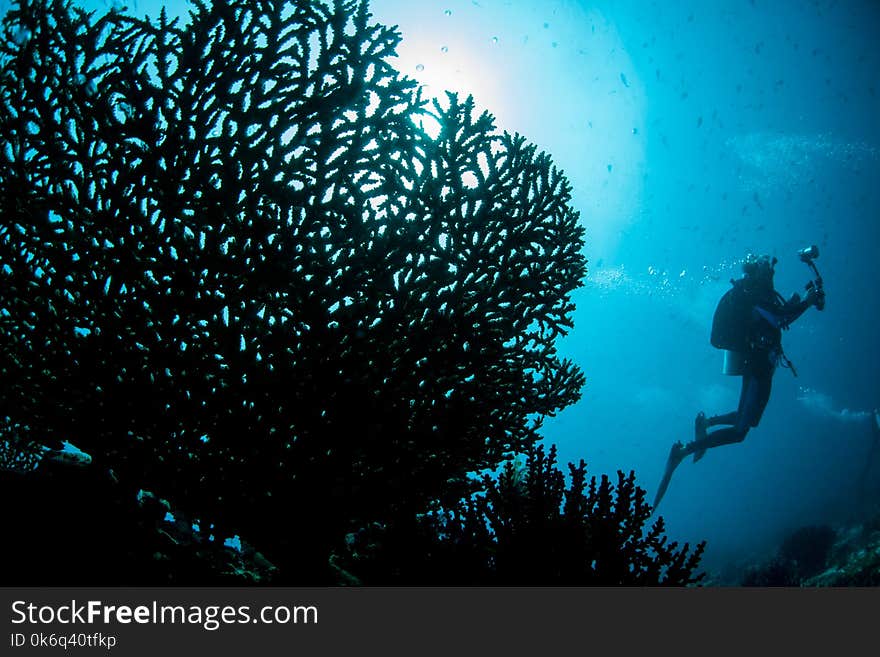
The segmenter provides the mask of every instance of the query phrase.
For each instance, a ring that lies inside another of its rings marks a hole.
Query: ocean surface
[[[875,324],[880,316],[880,97],[880,4],[870,1],[719,0],[712,2],[528,0],[373,0],[374,20],[398,25],[403,37],[395,66],[437,95],[446,89],[473,94],[479,107],[491,111],[501,129],[520,133],[550,154],[569,179],[587,236],[588,277],[576,296],[575,328],[559,344],[561,354],[574,360],[588,377],[581,400],[544,424],[545,442],[558,444],[561,463],[585,459],[594,475],[634,470],[651,500],[672,442],[692,440],[695,413],[718,414],[736,409],[740,379],[721,374],[722,354],[708,343],[714,307],[749,252],[777,256],[776,286],[785,297],[803,290],[813,273],[798,259],[797,250],[815,243],[827,294],[825,311],[810,310],[784,334],[784,347],[798,374],[780,368],[764,419],[741,444],[711,450],[698,465],[686,460],[679,468],[659,509],[673,540],[709,541],[702,567],[715,571],[771,555],[785,534],[803,525],[847,523],[862,517],[880,504],[880,462],[872,465],[867,483],[861,479],[871,441],[870,410],[880,405],[880,342]],[[129,8],[156,17],[162,3],[140,0]],[[169,14],[186,12],[186,3],[171,2]],[[108,2],[86,2],[86,8],[106,9]]]

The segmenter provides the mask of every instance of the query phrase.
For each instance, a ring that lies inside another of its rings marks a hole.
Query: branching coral
[[[652,510],[645,500],[645,491],[635,484],[635,474],[618,472],[616,487],[607,476],[586,478],[586,463],[569,464],[570,478],[567,488],[563,472],[556,467],[555,445],[546,455],[541,445],[530,451],[524,471],[508,460],[497,477],[484,476],[482,492],[448,509],[429,514],[406,526],[372,527],[352,537],[348,551],[352,558],[351,571],[360,572],[365,581],[397,581],[422,584],[684,585],[698,583],[704,575],[695,573],[706,543],[700,543],[693,548],[668,541],[662,517],[646,529]]]
[[[450,95],[445,103],[424,103],[414,82],[398,75],[388,63],[400,38],[394,30],[370,22],[366,2],[195,1],[188,21],[139,19],[114,10],[96,18],[60,0],[32,0],[7,12],[0,41],[0,323],[0,419],[27,430],[14,435],[19,448],[43,439],[69,439],[136,488],[143,486],[259,545],[292,577],[305,582],[326,559],[330,543],[347,528],[463,497],[469,489],[466,473],[497,465],[505,453],[524,449],[538,438],[534,417],[549,415],[577,400],[584,377],[574,364],[557,356],[553,340],[571,326],[571,293],[584,277],[583,237],[566,178],[520,136],[497,132],[488,113],[475,116],[472,102]],[[420,116],[435,123],[440,133],[430,137],[414,120]]]

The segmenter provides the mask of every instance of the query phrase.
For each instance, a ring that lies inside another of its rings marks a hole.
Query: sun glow
[[[473,96],[477,111],[489,110],[498,129],[518,133],[553,156],[554,163],[566,173],[573,186],[573,203],[589,221],[592,249],[609,263],[626,226],[636,221],[645,172],[644,140],[651,127],[645,125],[644,86],[613,21],[577,0],[544,0],[534,3],[446,0],[442,3],[395,0],[370,0],[374,19],[386,25],[397,25],[402,38],[391,64],[401,73],[423,84],[423,96],[445,98],[445,90]],[[430,120],[422,118],[422,127],[432,135]]]
[[[499,78],[487,61],[493,53],[487,52],[492,46],[490,39],[484,44],[468,42],[462,39],[453,39],[447,44],[436,46],[436,39],[406,39],[399,49],[399,57],[395,64],[401,72],[419,82],[425,97],[445,100],[447,90],[463,96],[472,95],[481,110],[499,106],[502,95],[499,91]]]

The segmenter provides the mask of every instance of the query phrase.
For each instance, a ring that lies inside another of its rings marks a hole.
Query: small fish
[[[630,86],[626,77],[624,73],[620,72],[620,78],[625,87],[629,87]]]

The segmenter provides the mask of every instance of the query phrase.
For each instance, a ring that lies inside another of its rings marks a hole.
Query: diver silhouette
[[[795,292],[786,302],[773,286],[776,258],[749,255],[743,265],[743,277],[731,281],[733,287],[720,300],[713,319],[711,344],[724,350],[724,373],[743,377],[737,410],[725,414],[708,417],[701,411],[695,418],[695,440],[684,445],[680,442],[674,443],[670,451],[664,475],[653,503],[655,509],[664,495],[674,471],[686,456],[693,455],[693,462],[699,461],[710,448],[742,442],[751,428],[758,426],[771,394],[772,380],[775,370],[780,364],[795,371],[782,349],[781,334],[812,305],[823,310],[825,298],[821,277],[807,285],[807,296],[803,299]],[[801,259],[815,269],[812,261],[818,254],[818,249],[800,251]],[[724,427],[708,433],[707,428],[719,425]]]

